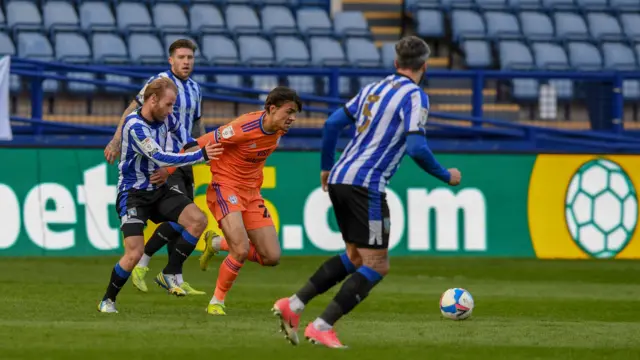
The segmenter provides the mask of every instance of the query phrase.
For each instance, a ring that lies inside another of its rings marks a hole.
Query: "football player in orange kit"
[[[207,203],[225,237],[218,236],[209,241],[200,260],[201,269],[206,271],[210,258],[220,251],[228,251],[228,256],[221,262],[214,294],[207,308],[207,313],[214,315],[225,315],[225,298],[246,259],[264,266],[274,266],[278,264],[281,252],[279,241],[274,225],[260,192],[263,180],[263,167],[268,156],[277,148],[281,136],[288,132],[302,106],[300,98],[296,92],[286,87],[275,87],[268,95],[263,110],[245,114],[198,139],[198,144],[217,143],[223,144],[224,152],[211,167],[212,181],[207,190]]]

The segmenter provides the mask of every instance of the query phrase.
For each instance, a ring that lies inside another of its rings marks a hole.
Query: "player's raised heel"
[[[199,259],[199,263],[201,271],[205,271],[208,269],[208,265],[212,257],[218,253],[215,249],[215,240],[220,241],[220,235],[216,233],[216,232],[212,230],[207,230],[204,235],[205,248],[202,254]]]
[[[307,341],[313,344],[325,346],[331,348],[339,348],[343,349],[348,347],[340,342],[334,329],[322,331],[315,328],[311,322],[305,330],[305,334],[304,335]]]
[[[284,298],[277,301],[274,305],[271,310],[273,314],[279,318],[280,326],[280,332],[284,333],[284,338],[288,340],[292,345],[299,345],[299,338],[297,333],[300,316],[291,310],[289,304],[289,298]]]
[[[186,295],[186,293],[183,289],[178,286],[175,280],[175,277],[171,275],[166,275],[161,272],[156,276],[155,281],[158,285],[166,290],[169,294],[181,297]]]

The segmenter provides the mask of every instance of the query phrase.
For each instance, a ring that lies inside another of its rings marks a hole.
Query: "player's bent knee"
[[[262,266],[266,266],[273,267],[279,265],[280,261],[281,254],[279,250],[277,253],[270,254],[266,254],[268,255],[262,257]]]
[[[204,231],[208,225],[208,220],[205,214],[196,206],[192,204],[193,206],[189,205],[181,216],[182,224],[187,231],[191,234],[195,236],[200,236]]]

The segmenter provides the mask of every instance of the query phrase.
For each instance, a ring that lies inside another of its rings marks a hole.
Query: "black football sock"
[[[194,250],[198,242],[198,238],[192,235],[185,230],[183,230],[182,235],[179,239],[176,244],[175,249],[169,258],[168,264],[163,271],[164,274],[169,274],[173,275],[182,273],[182,265],[187,259]]]
[[[117,263],[114,267],[112,271],[110,281],[105,294],[102,300],[110,299],[115,302],[117,296],[121,289],[126,283],[131,273],[125,270]]]
[[[350,274],[355,272],[356,268],[345,252],[340,255],[337,255],[324,262],[310,278],[306,284],[295,294],[305,305],[315,297],[324,293],[343,280]]]
[[[180,234],[172,225],[172,223],[166,222],[158,226],[153,234],[147,242],[144,249],[144,253],[148,256],[151,257],[166,244],[169,252],[169,247],[171,243],[175,243]]]
[[[373,287],[379,283],[383,277],[377,272],[371,268],[366,266],[362,266],[350,277],[344,283],[339,291],[331,302],[319,317],[332,327],[337,320],[346,315],[356,307],[361,302],[366,298]]]

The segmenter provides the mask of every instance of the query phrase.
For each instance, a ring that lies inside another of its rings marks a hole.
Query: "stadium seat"
[[[64,62],[79,63],[90,63],[92,58],[89,45],[84,37],[78,33],[65,33],[57,33],[54,38],[55,56],[56,60]]]
[[[617,19],[612,15],[604,13],[589,13],[587,16],[587,20],[591,36],[598,41],[602,41],[606,40],[611,41],[621,41],[625,38]]]
[[[476,0],[476,4],[478,8],[482,11],[497,11],[506,10],[507,7],[506,0]]]
[[[512,10],[521,11],[533,11],[542,9],[542,5],[540,1],[541,0],[508,0],[508,5]]]
[[[45,61],[51,61],[54,59],[54,55],[52,47],[48,39],[42,33],[28,32],[22,32],[17,35],[17,42],[18,48],[17,55],[18,57],[34,59]],[[42,84],[43,90],[47,93],[53,93],[58,91],[59,83],[57,80],[49,79],[45,79]],[[55,74],[55,72],[47,71],[46,74]]]
[[[491,67],[492,63],[491,51],[489,43],[485,41],[481,40],[467,40],[462,43],[461,48],[465,56],[465,64],[467,68],[487,68]]]
[[[521,37],[521,33],[517,18],[512,13],[490,11],[484,14],[487,32],[487,36],[493,40],[520,39]]]
[[[527,70],[534,68],[533,58],[529,49],[525,44],[517,41],[501,41],[498,46],[500,69]],[[523,101],[530,101],[538,98],[538,81],[534,79],[517,78],[512,80],[513,89],[512,94],[515,99]]]
[[[270,42],[263,37],[246,35],[238,37],[238,46],[241,63],[254,66],[270,66],[275,64],[275,57]],[[251,75],[251,81],[254,88],[265,90],[270,90],[278,85],[278,80],[277,76],[269,75]]]
[[[620,22],[624,31],[625,36],[633,41],[637,42],[640,41],[640,14],[630,13],[624,13],[620,15]]]
[[[334,30],[337,36],[348,37],[363,36],[367,37],[371,35],[366,19],[361,11],[342,11],[334,14]]]
[[[519,13],[520,22],[522,26],[522,31],[525,38],[530,41],[548,41],[554,39],[554,27],[549,17],[544,13],[529,11]]]
[[[106,3],[102,2],[95,2],[84,2],[79,6],[80,20],[80,24],[83,31],[114,31],[117,29],[115,19],[110,9]]]
[[[128,44],[129,54],[132,62],[143,64],[166,64],[167,60],[167,57],[159,40],[155,35],[149,34],[131,34],[128,39]]]
[[[636,58],[631,48],[621,43],[604,43],[602,46],[602,53],[604,56],[604,68],[608,70],[630,71],[637,70],[637,63]],[[623,95],[626,100],[636,100],[640,99],[640,81],[628,79],[623,81]]]
[[[220,35],[204,35],[202,38],[202,55],[208,60],[210,64],[220,66],[236,66],[240,64],[238,52],[235,42],[226,36]],[[235,87],[242,87],[242,77],[238,75],[221,75],[214,75],[215,82],[223,85]]]
[[[593,44],[586,42],[571,42],[567,44],[567,50],[570,63],[572,67],[578,70],[591,71],[600,70],[602,67],[602,58],[600,52]]]
[[[381,67],[381,61],[379,49],[374,44],[372,40],[363,38],[348,38],[345,42],[346,55],[349,62],[352,66],[359,68],[377,68]],[[358,78],[359,87],[362,87],[369,83],[380,80],[380,76],[362,76]]]
[[[133,2],[121,2],[116,7],[116,16],[118,29],[123,33],[134,32],[155,32],[156,30],[152,23],[151,17],[148,10],[144,4]]]
[[[617,11],[630,12],[636,12],[640,11],[640,3],[636,0],[610,0],[610,4],[609,4],[611,8]]]
[[[486,35],[485,25],[481,16],[477,12],[466,10],[457,10],[452,12],[452,37],[454,42],[459,43],[466,39],[484,39]]]
[[[326,37],[313,37],[309,40],[309,44],[311,55],[311,61],[313,65],[317,67],[338,66],[344,66],[348,64],[342,47],[339,42],[332,38]],[[340,77],[338,87],[339,95],[347,95],[351,92],[349,79],[346,77]],[[327,79],[323,79],[324,83],[324,93],[329,94],[329,85]]]
[[[306,45],[300,38],[289,36],[279,36],[274,39],[274,46],[276,61],[278,66],[289,67],[296,67],[309,66],[310,62],[310,55]],[[288,85],[297,91],[305,93],[315,93],[315,86],[314,77],[309,75],[289,75],[287,78]]]
[[[92,35],[92,50],[94,62],[101,63],[125,63],[130,61],[126,46],[123,40],[118,35],[110,33],[96,33]]]
[[[418,10],[416,14],[417,26],[416,32],[420,37],[427,38],[444,38],[445,36],[444,16],[442,12],[437,10],[424,9],[422,10]]]
[[[334,33],[332,24],[325,10],[318,8],[302,8],[297,11],[296,15],[298,28],[301,34],[308,36],[314,35],[325,36],[333,35]]]
[[[259,34],[262,32],[260,24],[261,24],[255,12],[251,7],[243,5],[229,5],[225,10],[225,17],[228,30],[236,35]]]
[[[182,8],[177,3],[159,3],[154,5],[152,10],[154,25],[163,33],[176,33],[183,34],[189,32],[189,23],[186,15]]]
[[[189,13],[191,29],[191,33],[195,35],[206,34],[224,34],[228,33],[223,16],[217,7],[209,4],[195,4],[190,7]]]
[[[264,32],[271,35],[290,35],[297,34],[298,31],[295,20],[291,12],[287,7],[281,6],[266,6],[261,10],[262,27]]]
[[[49,1],[43,5],[43,12],[44,28],[49,31],[66,30],[79,30],[79,19],[74,8],[70,3],[63,1]]]
[[[30,1],[9,1],[6,5],[7,26],[14,31],[31,30],[36,31],[42,29],[42,17],[35,3]]]
[[[542,0],[542,4],[543,8],[544,8],[551,11],[564,10],[573,10],[576,8],[573,2],[573,0]]]
[[[395,49],[395,42],[387,42],[382,44],[380,48],[382,66],[387,69],[394,69],[394,62],[396,54]]]
[[[543,70],[570,70],[570,67],[566,52],[561,46],[555,43],[533,43],[532,48],[536,67]],[[556,95],[559,100],[571,100],[573,97],[573,83],[571,80],[561,79],[551,79],[547,82],[555,87],[556,91]]]
[[[609,9],[607,2],[607,0],[576,0],[576,3],[581,10],[584,11],[605,11]]]
[[[583,18],[578,13],[562,12],[554,12],[554,18],[556,33],[556,37],[562,40],[589,40],[590,38],[589,32],[586,24]]]
[[[422,9],[426,9],[439,10],[441,7],[439,0],[406,0],[404,3],[405,7],[405,11],[409,13],[415,13]]]
[[[448,11],[452,9],[463,9],[468,10],[474,8],[474,5],[473,0],[441,0],[441,9]]]

